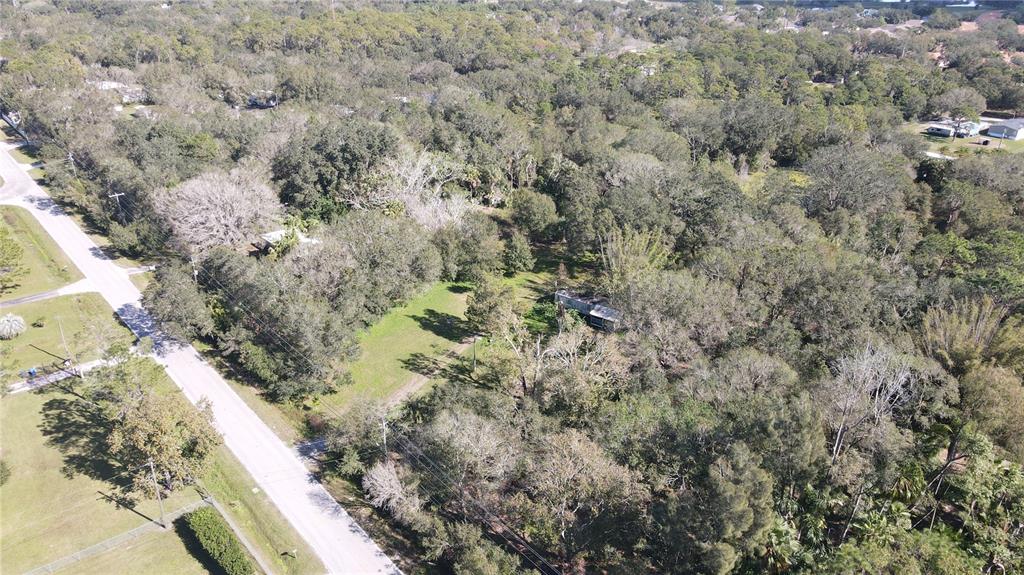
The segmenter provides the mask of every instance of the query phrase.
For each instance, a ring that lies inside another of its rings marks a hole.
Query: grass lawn
[[[4,344],[10,353],[4,358],[6,373],[3,381],[8,382],[18,378],[18,372],[33,367],[47,366],[60,361],[57,356],[64,358],[65,352],[61,337],[61,326],[69,348],[81,363],[97,359],[110,344],[118,342],[132,342],[135,338],[128,330],[115,320],[113,312],[108,305],[97,293],[87,293],[58,297],[41,301],[5,307],[3,311],[21,316],[29,326],[26,332]],[[42,321],[42,327],[36,327],[31,324]]]
[[[155,275],[153,272],[148,272],[130,274],[129,279],[138,290],[144,291],[154,279]]]
[[[468,289],[460,284],[439,282],[405,305],[394,309],[363,333],[360,337],[361,357],[347,366],[352,375],[353,383],[343,387],[338,392],[322,398],[322,402],[342,410],[359,398],[386,399],[418,374],[419,364],[423,359],[439,356],[460,342],[469,335],[464,326],[464,316]]]
[[[117,547],[82,560],[55,572],[59,574],[92,575],[101,575],[143,573],[151,575],[202,575],[210,573],[190,552],[186,544],[174,529],[149,532]]]
[[[75,442],[91,445],[97,441],[93,431],[69,424],[57,415],[68,412],[64,402],[72,397],[51,386],[42,393],[23,393],[0,398],[0,432],[2,456],[12,467],[11,481],[0,490],[0,534],[2,538],[0,572],[18,573],[42,565],[143,524],[147,517],[158,518],[157,501],[142,502],[134,511],[117,506],[100,495],[111,491],[111,483],[100,480],[116,472],[99,472],[92,469],[106,464],[88,460]],[[323,573],[322,564],[262,491],[253,491],[255,482],[225,446],[219,448],[200,482],[221,504],[275,573],[305,575]],[[190,554],[192,541],[171,531],[148,534],[60,571],[70,573],[207,573],[206,569]],[[164,502],[168,513],[200,499],[196,489],[183,489]],[[158,385],[162,393],[180,393],[168,378]],[[82,471],[70,477],[62,473],[64,465]],[[281,551],[297,549],[297,559],[281,555]]]
[[[463,320],[470,286],[440,281],[404,305],[393,309],[359,336],[360,358],[346,366],[352,375],[353,383],[342,387],[337,392],[301,406],[271,403],[264,399],[258,389],[230,379],[230,369],[221,362],[217,362],[216,354],[207,354],[208,360],[217,363],[236,391],[285,442],[294,443],[303,439],[307,413],[342,412],[359,399],[368,398],[385,401],[418,376],[438,368],[436,360],[470,337]],[[536,264],[533,270],[502,279],[514,292],[519,310],[525,313],[535,302],[549,299],[558,274],[559,263],[565,258],[562,246],[539,246],[535,252]],[[577,285],[592,275],[593,261],[572,262],[566,259],[567,284]],[[433,377],[419,393],[427,389],[435,382]],[[469,347],[461,355],[472,353]]]
[[[58,288],[80,279],[82,275],[27,210],[12,206],[0,206],[0,219],[11,234],[14,240],[23,250],[22,263],[28,272],[19,279],[19,285],[12,290],[0,296],[0,301],[47,291]]]
[[[0,398],[0,430],[2,457],[10,466],[12,474],[7,484],[0,488],[0,573],[20,573],[45,564],[139,526],[160,515],[157,501],[140,501],[133,510],[119,505],[110,496],[116,496],[110,482],[102,480],[118,472],[75,451],[75,443],[88,441],[89,437],[73,423],[59,417],[62,402],[71,396],[51,390],[46,393],[21,393]],[[165,500],[165,508],[171,512],[199,499],[199,494],[193,490],[182,490]],[[67,436],[71,440],[57,444],[51,441]],[[69,476],[62,471],[66,464],[74,473]]]
[[[239,395],[282,440],[291,444],[305,440],[307,414],[343,411],[359,399],[370,398],[384,401],[418,375],[430,358],[441,356],[468,336],[463,325],[468,288],[461,284],[438,282],[406,304],[392,310],[372,326],[359,335],[360,358],[347,365],[354,381],[332,394],[302,405],[270,402],[264,398],[260,390],[244,383],[241,377],[233,378],[231,367],[219,359],[218,355],[202,343],[193,343],[218,369]],[[521,281],[527,285],[528,277]]]

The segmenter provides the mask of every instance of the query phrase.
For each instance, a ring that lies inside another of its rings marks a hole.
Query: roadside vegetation
[[[81,274],[26,210],[12,206],[0,206],[0,216],[4,225],[0,229],[0,275],[0,301],[49,291],[69,284],[81,278]]]
[[[322,440],[319,475],[403,564],[446,573],[701,573],[1014,572],[1024,569],[1024,439],[1018,422],[1024,400],[1024,154],[998,151],[943,160],[925,156],[931,144],[909,126],[941,118],[958,125],[989,112],[1024,115],[1021,11],[843,6],[815,11],[774,3],[761,7],[690,3],[302,4],[145,5],[86,2],[0,7],[5,64],[0,69],[0,101],[22,115],[53,195],[108,238],[111,254],[158,262],[143,302],[170,335],[197,344],[280,434],[293,439]],[[559,287],[611,309],[615,331],[597,330],[551,300]],[[170,488],[179,487],[184,465],[172,450],[163,454]],[[175,412],[197,438],[205,438],[203,416]],[[90,401],[117,402],[116,388]]]

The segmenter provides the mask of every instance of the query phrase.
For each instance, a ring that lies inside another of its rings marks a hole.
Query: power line
[[[500,537],[541,572],[557,574],[561,572],[552,565],[522,536],[473,498],[469,497],[471,503],[491,520],[497,523],[514,536],[518,545],[507,538],[503,533],[494,529],[490,530]],[[195,277],[202,273],[218,286],[220,294],[239,308],[248,317],[259,325],[265,333],[275,338],[277,342],[284,346],[298,358],[306,361],[308,365],[313,368],[313,375],[318,377],[324,373],[322,367],[284,338],[275,330],[270,328],[243,304],[212,274],[205,270],[194,270]],[[435,471],[421,467],[421,469],[429,473],[436,483],[440,480],[451,487],[447,489],[454,495],[454,481],[449,477],[445,476],[439,465],[406,438],[399,436],[400,440],[407,445],[412,445],[418,453],[412,455],[420,462],[427,461]],[[134,205],[134,200],[122,193],[109,196],[114,198],[126,197],[126,201]],[[325,403],[324,408],[337,417],[344,416]],[[164,245],[171,236],[168,232],[162,238]],[[529,550],[533,557],[523,551],[520,546]],[[280,482],[292,478],[280,478]],[[462,492],[462,497],[467,498],[466,494]],[[120,209],[120,200],[117,201]]]
[[[491,531],[503,539],[542,573],[549,573],[560,574],[559,570],[548,562],[541,553],[531,546],[525,538],[502,519],[495,515],[475,498],[469,495],[464,491],[456,491],[455,482],[443,471],[442,466],[438,464],[410,440],[405,437],[398,437],[406,446],[414,449],[416,453],[409,453],[422,465],[424,461],[436,471],[432,471],[421,467],[421,471],[427,471],[436,482],[439,478],[447,487],[448,492],[470,502],[491,521],[497,523],[509,533],[513,535],[519,545],[526,548],[533,556],[532,558],[511,541],[501,532],[492,528]]]
[[[283,346],[297,358],[305,361],[308,367],[312,368],[311,372],[314,377],[322,377],[324,373],[323,367],[314,361],[307,355],[281,336],[276,330],[272,329],[236,297],[232,293],[215,275],[205,269],[193,267],[193,276],[198,279],[200,273],[217,286],[220,295],[239,308],[244,314],[261,328],[261,332],[269,335],[279,344]],[[125,201],[130,204],[130,208],[133,213],[137,213],[137,205],[134,199],[129,196],[125,196]],[[170,232],[165,232],[159,235],[163,244],[167,245],[171,236]],[[330,406],[325,404],[323,407],[336,417],[343,417],[343,415],[335,410]]]

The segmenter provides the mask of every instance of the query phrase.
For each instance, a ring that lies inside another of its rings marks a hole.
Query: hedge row
[[[185,517],[187,525],[204,549],[224,571],[228,575],[252,575],[255,571],[254,567],[246,553],[228,525],[215,509],[211,507],[203,507],[189,513]]]

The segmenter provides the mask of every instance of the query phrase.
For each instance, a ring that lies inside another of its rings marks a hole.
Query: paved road
[[[129,273],[106,257],[70,217],[66,216],[8,153],[9,145],[0,143],[0,175],[6,183],[0,190],[0,202],[27,208],[79,269],[136,335],[153,337],[157,351],[156,358],[190,401],[195,403],[206,397],[211,403],[217,426],[227,445],[269,497],[305,540],[332,574],[401,573],[393,563],[311,475],[296,452],[285,445],[191,346],[176,346],[160,334],[152,319],[140,304],[140,292],[129,279]]]

